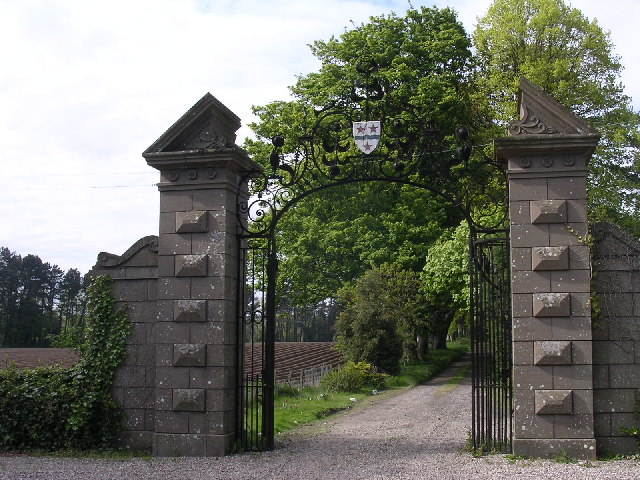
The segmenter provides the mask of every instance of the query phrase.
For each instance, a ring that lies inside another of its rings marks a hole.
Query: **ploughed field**
[[[333,370],[343,364],[344,360],[341,354],[335,350],[335,342],[275,342],[275,357],[276,383],[296,382],[300,378],[301,372],[324,365],[330,365]],[[262,370],[262,344],[253,344],[253,349],[247,343],[244,354],[244,368],[245,374],[258,373]]]
[[[291,380],[295,381],[300,378],[301,372],[324,365],[330,365],[333,370],[344,363],[342,355],[334,349],[336,342],[275,342],[275,353],[276,379],[277,383],[285,383]],[[0,368],[6,367],[14,362],[18,368],[33,368],[39,366],[59,364],[63,366],[70,366],[78,361],[78,356],[72,349],[50,348],[0,348]],[[252,350],[248,343],[244,353],[245,373],[260,372],[262,368],[262,344],[256,344]]]

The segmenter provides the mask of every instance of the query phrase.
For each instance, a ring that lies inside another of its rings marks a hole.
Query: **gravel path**
[[[230,456],[223,458],[161,458],[128,460],[124,461],[0,455],[0,479],[71,479],[94,480],[126,479],[145,480],[186,479],[190,480],[219,479],[412,479],[597,479],[640,479],[640,462],[630,460],[568,464],[537,460],[518,461],[511,465],[502,454],[475,459],[463,451],[470,422],[470,382],[467,378],[461,385],[453,389],[444,384],[448,375],[455,373],[458,365],[426,385],[414,388],[399,395],[382,394],[370,405],[361,405],[348,412],[336,416],[324,423],[302,428],[278,440],[278,448],[271,452]]]

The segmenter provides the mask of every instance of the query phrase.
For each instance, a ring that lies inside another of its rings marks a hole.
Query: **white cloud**
[[[407,0],[326,0],[322,2],[303,0],[114,0],[107,2],[88,2],[84,0],[22,0],[18,2],[0,1],[0,139],[2,147],[0,187],[0,244],[22,254],[33,253],[65,269],[76,267],[85,272],[92,266],[100,250],[121,254],[139,237],[157,232],[158,192],[153,185],[158,174],[145,163],[140,153],[208,90],[247,123],[251,121],[250,107],[286,97],[296,75],[314,70],[318,65],[306,46],[314,40],[340,34],[351,22],[362,23],[370,16],[394,10],[402,14],[408,6]],[[631,17],[638,0],[616,0],[619,9],[591,0],[574,2],[587,16],[600,18],[602,27],[609,29],[627,68],[624,80],[639,106],[638,57],[632,52],[635,26]],[[434,2],[440,6],[451,5],[471,32],[477,16],[484,14],[490,1],[453,0]],[[118,185],[148,185],[128,188],[88,188]],[[244,126],[239,132],[240,138],[250,133]],[[434,1],[413,3],[431,6]]]

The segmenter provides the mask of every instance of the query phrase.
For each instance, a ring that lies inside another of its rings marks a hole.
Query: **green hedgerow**
[[[88,449],[105,448],[113,445],[117,434],[122,428],[122,409],[112,396],[111,390],[117,369],[126,356],[125,341],[132,327],[123,308],[117,309],[115,300],[111,295],[111,279],[105,275],[94,279],[88,290],[88,300],[86,324],[86,338],[80,349],[81,360],[74,366],[66,368],[56,366],[19,370],[14,365],[0,371],[0,449],[37,449],[54,450],[64,448]]]

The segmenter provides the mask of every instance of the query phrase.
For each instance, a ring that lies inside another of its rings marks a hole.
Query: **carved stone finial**
[[[519,103],[520,119],[510,124],[508,130],[509,136],[526,135],[590,135],[599,133],[582,119],[541,89],[523,77],[520,80]]]

